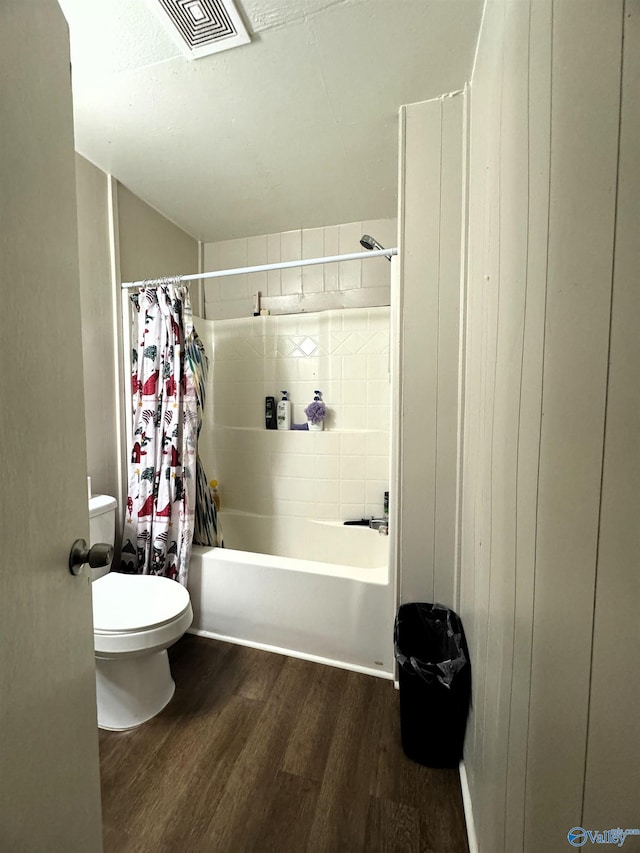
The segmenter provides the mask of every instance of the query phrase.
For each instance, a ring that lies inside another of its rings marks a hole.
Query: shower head
[[[385,248],[376,240],[371,236],[366,234],[361,237],[360,242],[361,245],[368,250],[382,250]],[[391,261],[391,257],[387,255],[387,260]]]
[[[360,244],[365,248],[369,250],[380,250],[384,248],[372,237],[366,234],[360,238]]]

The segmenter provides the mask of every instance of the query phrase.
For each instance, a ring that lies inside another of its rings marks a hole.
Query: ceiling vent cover
[[[187,57],[191,59],[199,58],[244,44],[251,40],[232,0],[149,0],[151,6],[165,26],[169,34]]]

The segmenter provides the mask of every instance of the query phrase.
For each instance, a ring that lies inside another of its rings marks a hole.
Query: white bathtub
[[[193,546],[188,583],[194,615],[191,633],[283,653],[388,678],[393,678],[393,636],[394,594],[389,572],[388,539],[367,528],[345,526],[339,523],[292,518],[272,518],[245,513],[221,512],[225,549]],[[318,559],[304,559],[311,554]]]

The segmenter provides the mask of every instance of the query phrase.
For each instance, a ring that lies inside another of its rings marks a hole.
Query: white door
[[[71,545],[79,536],[88,540],[88,522],[72,116],[68,35],[64,18],[55,0],[1,0],[0,11],[0,850],[10,853],[93,853],[102,849],[98,750],[90,589],[85,567],[81,576],[73,577],[66,566]]]

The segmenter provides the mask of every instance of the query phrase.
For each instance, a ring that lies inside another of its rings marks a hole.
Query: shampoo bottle
[[[276,429],[277,424],[276,417],[276,405],[275,398],[271,396],[267,396],[265,399],[265,423],[266,429],[271,430]]]
[[[288,398],[288,391],[282,391],[282,398],[277,405],[277,428],[280,430],[289,430],[291,426],[291,404]]]

